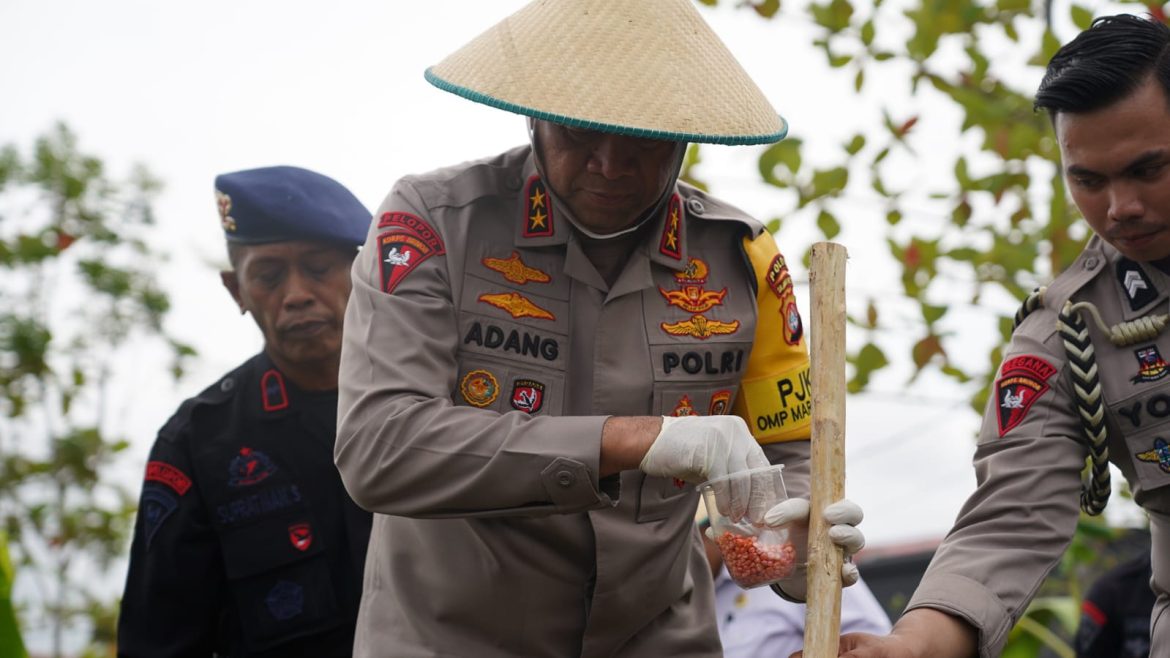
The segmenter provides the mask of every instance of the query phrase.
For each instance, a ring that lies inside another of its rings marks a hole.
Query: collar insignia
[[[668,205],[667,218],[664,224],[659,247],[660,253],[676,260],[682,260],[680,240],[680,227],[682,216],[680,197],[677,193],[672,196]]]
[[[555,314],[539,306],[526,297],[517,293],[482,294],[476,299],[505,311],[514,318],[530,317],[539,319],[556,320]]]
[[[263,401],[263,407],[266,412],[272,412],[284,409],[290,406],[283,378],[280,372],[274,369],[270,369],[263,374],[261,381],[261,385]]]
[[[1126,296],[1132,311],[1136,311],[1144,307],[1156,299],[1160,294],[1137,263],[1127,258],[1122,258],[1117,262],[1116,270],[1118,281]]]
[[[529,178],[526,188],[524,237],[528,238],[553,236],[554,231],[552,206],[547,193],[547,188],[539,176],[535,175]]]
[[[548,274],[540,270],[526,265],[522,260],[519,252],[513,251],[510,257],[505,259],[486,257],[481,261],[485,267],[501,274],[507,281],[521,285],[531,282],[542,283],[547,283],[552,280]]]
[[[689,336],[703,340],[715,335],[724,335],[733,333],[739,328],[740,324],[738,320],[727,323],[715,320],[709,320],[701,314],[693,316],[688,320],[671,323],[661,323],[660,328],[668,334],[678,336]]]

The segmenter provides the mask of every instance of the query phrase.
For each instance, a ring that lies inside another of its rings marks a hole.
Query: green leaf
[[[797,138],[789,138],[776,143],[770,146],[761,154],[758,163],[760,173],[764,181],[769,184],[780,187],[786,187],[793,182],[794,176],[801,166],[801,141]]]
[[[1079,30],[1085,30],[1090,27],[1094,17],[1092,11],[1086,8],[1073,4],[1070,9],[1070,13],[1073,22]]]
[[[823,208],[818,215],[817,220],[817,225],[820,230],[827,240],[832,240],[840,233],[841,227],[835,216]]]
[[[856,154],[866,145],[866,137],[862,134],[858,134],[853,136],[849,143],[845,147],[846,152],[851,156]]]

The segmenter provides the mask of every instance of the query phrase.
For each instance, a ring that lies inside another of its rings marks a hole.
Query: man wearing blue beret
[[[219,175],[215,182],[219,215],[226,237],[231,268],[220,277],[242,312],[250,312],[264,337],[264,350],[185,403],[161,429],[147,463],[118,628],[119,656],[351,656],[371,515],[352,503],[332,462],[342,324],[351,285],[349,269],[369,226],[370,214],[354,195],[330,177],[296,167],[269,167]]]

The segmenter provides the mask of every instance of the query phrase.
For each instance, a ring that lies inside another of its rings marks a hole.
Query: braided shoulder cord
[[[1088,515],[1098,515],[1104,510],[1111,492],[1111,481],[1109,467],[1108,434],[1104,419],[1103,398],[1094,349],[1087,326],[1077,310],[1067,301],[1058,318],[1058,330],[1063,340],[1068,357],[1075,393],[1076,406],[1082,421],[1082,427],[1089,453],[1089,476],[1087,482],[1083,482],[1080,497],[1080,506]]]
[[[1111,492],[1111,480],[1108,465],[1108,435],[1104,420],[1103,397],[1099,379],[1094,349],[1086,326],[1078,311],[1086,306],[1100,327],[1104,325],[1095,307],[1087,303],[1074,305],[1066,303],[1057,320],[1058,330],[1064,343],[1070,366],[1078,413],[1082,420],[1082,428],[1089,454],[1089,479],[1081,485],[1080,506],[1089,515],[1099,515],[1105,507]],[[1039,288],[1027,297],[1015,315],[1013,329],[1017,328],[1027,316],[1042,306],[1046,288]],[[1103,332],[1113,340],[1114,335],[1134,336],[1144,333],[1128,327],[1136,322],[1115,327],[1116,332],[1104,327]]]

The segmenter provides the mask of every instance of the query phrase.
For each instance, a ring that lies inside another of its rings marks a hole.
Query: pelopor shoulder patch
[[[1056,371],[1055,367],[1040,357],[1025,355],[1011,358],[1004,362],[994,388],[998,409],[997,415],[999,436],[1003,437],[1008,432],[1022,423],[1031,407],[1049,388],[1047,381]]]
[[[391,229],[379,234],[377,239],[381,290],[386,293],[392,293],[399,283],[412,271],[428,258],[445,253],[445,246],[440,236],[422,219],[408,213],[383,213],[378,225],[378,229]]]

